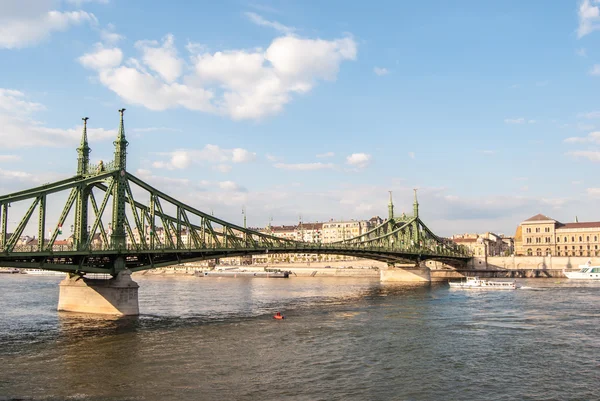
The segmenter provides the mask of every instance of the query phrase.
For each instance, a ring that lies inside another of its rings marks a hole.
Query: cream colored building
[[[370,227],[369,221],[363,220],[337,221],[330,220],[329,222],[323,223],[323,243],[329,243],[341,241],[359,236],[367,232]]]
[[[467,234],[455,235],[450,239],[457,244],[461,245],[469,249],[474,257],[503,256],[511,255],[514,251],[512,238],[489,232],[482,234]]]
[[[515,240],[516,254],[522,256],[600,256],[600,222],[586,222],[562,223],[544,215],[539,214],[522,222],[517,229]]]

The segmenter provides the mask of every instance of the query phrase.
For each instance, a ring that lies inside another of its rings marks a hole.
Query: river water
[[[59,277],[36,277],[21,275],[1,275],[0,280],[0,399],[56,400],[370,400],[600,400],[600,313],[598,306],[600,282],[576,282],[563,279],[520,280],[528,288],[512,291],[480,291],[450,290],[446,284],[418,285],[389,285],[370,279],[338,278],[245,279],[174,277],[138,277],[141,315],[133,318],[112,319],[56,312]],[[286,316],[285,320],[271,319],[278,310]]]

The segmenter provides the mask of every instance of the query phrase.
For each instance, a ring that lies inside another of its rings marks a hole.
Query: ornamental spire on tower
[[[126,166],[126,148],[128,144],[125,135],[123,117],[124,112],[126,109],[124,108],[119,110],[120,116],[120,124],[117,139],[114,143],[115,147],[115,168],[118,169],[125,170]]]
[[[414,192],[414,198],[413,211],[414,217],[418,217],[418,213],[419,205],[417,199],[417,190],[415,187]]]
[[[83,131],[80,146],[77,150],[78,154],[78,167],[77,171],[78,175],[88,174],[89,159],[89,155],[91,151],[88,144],[87,133],[87,123],[88,117],[81,118],[84,122],[83,127]]]
[[[388,213],[389,217],[387,218],[390,220],[392,220],[394,216],[393,209],[394,208],[392,198],[392,191],[387,191],[389,192],[389,196]]]

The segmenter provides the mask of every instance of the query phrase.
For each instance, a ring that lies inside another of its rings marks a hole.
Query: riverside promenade
[[[454,269],[437,262],[429,262],[425,264],[431,271],[431,281],[442,281],[476,275],[481,277],[516,278],[564,278],[563,269],[578,269],[578,266],[591,261],[592,265],[600,265],[600,257],[563,257],[509,256],[503,257],[473,258],[465,268],[459,269]],[[296,277],[338,277],[379,278],[381,270],[389,268],[386,263],[364,259],[328,262],[265,264],[258,264],[239,266],[218,265],[216,269],[236,269],[250,271],[263,271],[267,269],[275,269],[289,271]],[[188,263],[183,265],[172,266],[168,268],[155,269],[135,274],[154,275],[192,275],[197,271],[210,271],[208,267],[193,263]],[[397,267],[410,268],[412,265],[403,265]]]

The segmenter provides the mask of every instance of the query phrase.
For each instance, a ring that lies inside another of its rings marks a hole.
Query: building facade
[[[544,215],[539,214],[522,222],[517,229],[515,239],[516,255],[521,256],[600,256],[600,222],[586,222],[562,223]]]
[[[488,232],[483,234],[466,234],[454,235],[451,239],[452,241],[469,249],[474,257],[503,256],[508,256],[514,254],[513,238]]]

